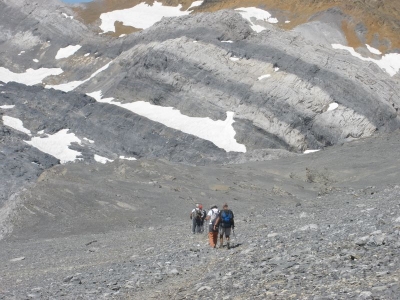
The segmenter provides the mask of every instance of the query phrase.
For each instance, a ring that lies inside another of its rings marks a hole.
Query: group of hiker
[[[223,237],[225,236],[227,243],[227,248],[230,249],[230,235],[234,228],[234,215],[232,211],[228,208],[228,204],[225,202],[221,211],[218,209],[217,205],[212,205],[207,213],[203,208],[202,204],[196,204],[196,207],[192,211],[190,215],[190,219],[192,220],[192,234],[200,233],[204,233],[204,224],[206,220],[208,223],[208,231],[209,243],[211,247],[216,248],[218,239],[218,233],[220,238],[220,242],[219,247],[222,248],[223,246]]]

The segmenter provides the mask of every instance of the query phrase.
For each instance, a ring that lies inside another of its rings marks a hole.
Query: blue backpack
[[[232,225],[233,215],[232,211],[230,210],[224,210],[220,212],[221,218],[221,226],[224,227],[230,227]]]

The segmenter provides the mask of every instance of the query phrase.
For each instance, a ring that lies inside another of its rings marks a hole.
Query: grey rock
[[[300,228],[299,230],[302,231],[313,230],[317,230],[319,228],[317,224],[309,224],[307,225],[306,225]]]
[[[383,246],[381,245],[385,244],[386,239],[386,235],[384,234],[376,234],[369,239],[368,244],[368,245],[377,246]]]
[[[209,286],[204,286],[200,287],[197,291],[198,292],[204,291],[205,290],[210,291],[213,289]]]
[[[354,243],[359,246],[363,246],[366,245],[369,240],[369,236],[362,236],[364,237],[360,237],[355,240]]]
[[[372,291],[373,293],[386,291],[388,288],[387,286],[374,286],[376,287],[372,287]]]
[[[11,262],[18,262],[26,259],[24,258],[26,257],[16,257],[18,258],[14,258],[9,261]]]
[[[73,278],[74,276],[69,276],[65,278],[64,277],[63,282],[69,283],[67,282],[70,282]]]
[[[169,274],[174,275],[179,275],[180,273],[177,269],[173,269],[169,271]]]

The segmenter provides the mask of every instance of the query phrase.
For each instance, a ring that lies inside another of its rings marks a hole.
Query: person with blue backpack
[[[227,249],[230,249],[230,236],[231,230],[234,230],[234,215],[232,211],[228,208],[228,204],[226,202],[223,206],[223,208],[220,212],[218,218],[216,222],[217,229],[219,225],[220,244],[219,247],[222,248],[223,246],[223,236],[225,235],[227,242]]]

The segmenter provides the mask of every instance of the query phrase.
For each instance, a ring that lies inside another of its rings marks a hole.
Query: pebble
[[[11,259],[10,262],[16,262],[20,261],[25,260],[25,257],[19,257],[17,258]]]

